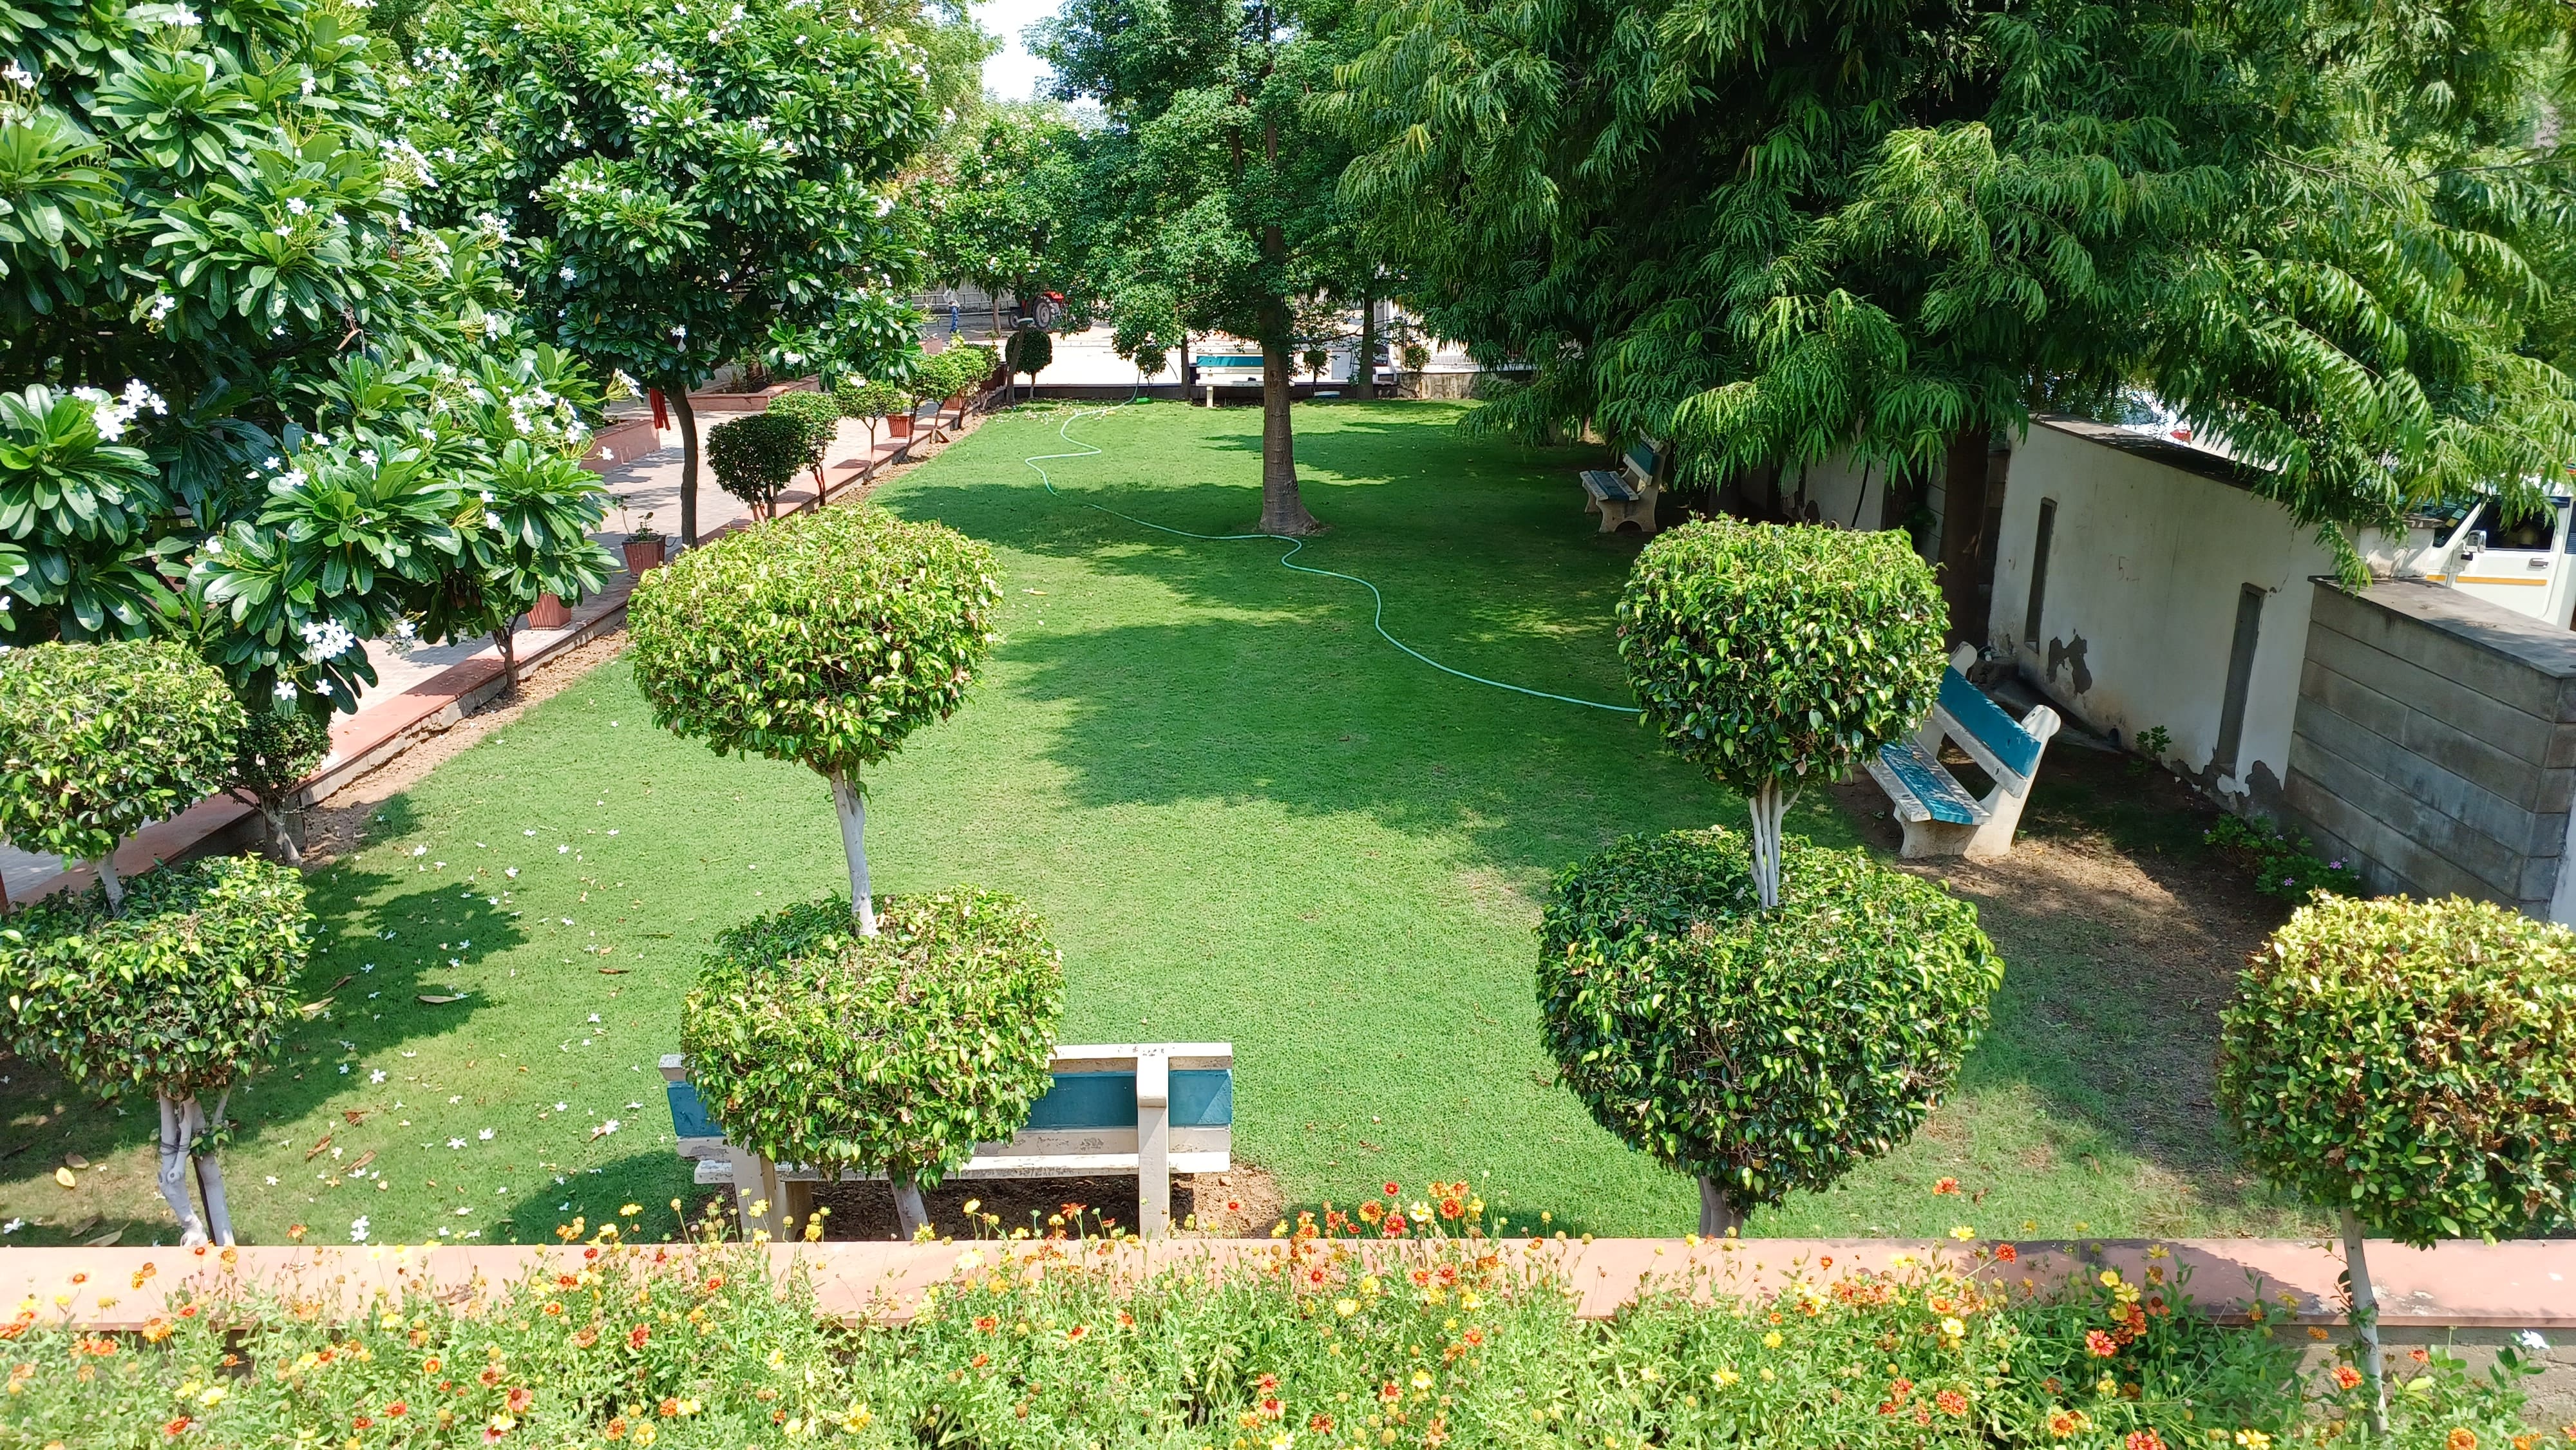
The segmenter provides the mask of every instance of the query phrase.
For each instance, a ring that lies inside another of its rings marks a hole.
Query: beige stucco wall
[[[2311,577],[2332,571],[2332,555],[2280,507],[2234,484],[2157,459],[2175,448],[2097,425],[2056,419],[2035,421],[2013,450],[2006,483],[1990,625],[1993,649],[2087,726],[2127,741],[2158,725],[2173,736],[2169,758],[2223,794],[2275,801],[2285,778],[2308,627]],[[2240,590],[2249,583],[2266,590],[2236,771],[2222,779],[2207,774],[2218,740]],[[2040,506],[2048,498],[2058,504],[2038,639],[2022,639]],[[2226,472],[2224,461],[2209,460],[2207,471]]]

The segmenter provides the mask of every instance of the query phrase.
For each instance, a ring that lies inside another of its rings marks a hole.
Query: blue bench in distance
[[[2007,855],[2045,746],[2061,726],[2058,715],[2047,705],[2036,706],[2017,722],[1965,678],[1964,671],[1977,657],[1974,647],[1963,643],[1954,651],[1929,717],[1915,737],[1884,746],[1866,767],[1889,798],[1905,833],[1900,855],[1907,858],[1959,855],[1974,859],[1996,859]],[[1994,782],[1983,799],[1972,796],[1938,759],[1944,739],[1955,742]]]
[[[1171,1175],[1230,1172],[1233,1096],[1230,1042],[1062,1046],[1049,1060],[1054,1086],[1033,1104],[1028,1122],[1006,1142],[979,1145],[969,1162],[948,1177],[970,1179],[1054,1178],[1134,1173],[1139,1181],[1139,1234],[1159,1234],[1169,1227]],[[660,1058],[680,1157],[695,1160],[697,1184],[733,1186],[743,1237],[765,1228],[773,1239],[784,1238],[783,1219],[805,1220],[813,1186],[823,1177],[809,1167],[773,1163],[724,1140],[722,1129],[687,1078],[684,1058],[675,1052]]]
[[[1625,525],[1634,524],[1647,536],[1656,532],[1655,511],[1661,490],[1659,479],[1660,446],[1651,440],[1642,440],[1625,450],[1619,470],[1582,470],[1578,478],[1587,496],[1586,510],[1602,515],[1601,532],[1613,532]]]

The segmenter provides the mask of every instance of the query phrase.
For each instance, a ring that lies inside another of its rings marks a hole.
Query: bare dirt
[[[1132,1175],[1065,1179],[952,1181],[923,1194],[932,1225],[940,1236],[971,1237],[977,1232],[964,1205],[972,1200],[978,1215],[999,1215],[998,1227],[988,1222],[981,1231],[987,1236],[1025,1227],[1038,1237],[1051,1232],[1050,1217],[1078,1217],[1086,1230],[1134,1226],[1137,1220],[1138,1188]],[[1171,1207],[1176,1232],[1183,1237],[1260,1237],[1279,1221],[1285,1201],[1274,1180],[1264,1170],[1240,1164],[1228,1173],[1175,1176]],[[826,1237],[835,1240],[890,1240],[898,1236],[889,1188],[881,1182],[828,1185],[817,1190],[814,1203],[827,1210]]]

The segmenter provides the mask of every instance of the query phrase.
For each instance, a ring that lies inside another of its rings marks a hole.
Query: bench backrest
[[[1054,1085],[1032,1105],[1027,1130],[1135,1129],[1138,1125],[1137,1068],[1138,1045],[1059,1047],[1051,1062]],[[1161,1044],[1172,1066],[1168,1076],[1169,1121],[1174,1128],[1231,1127],[1233,1106],[1230,1044]],[[684,1061],[676,1052],[660,1060],[677,1139],[721,1139],[722,1130],[697,1090],[686,1079]]]
[[[1942,710],[1998,763],[2025,783],[2038,765],[2044,742],[2032,735],[1964,677],[1956,668],[1945,669],[1937,697]]]
[[[1628,447],[1622,458],[1626,470],[1634,481],[1640,483],[1653,483],[1657,478],[1661,446],[1649,439],[1642,439]]]

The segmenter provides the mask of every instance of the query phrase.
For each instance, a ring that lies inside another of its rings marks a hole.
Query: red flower
[[[368,1414],[360,1413],[353,1418],[353,1429],[359,1431],[365,1431],[373,1426],[374,1420]]]
[[[477,1377],[479,1382],[487,1387],[493,1387],[499,1383],[501,1376],[499,1370],[495,1367],[487,1366]]]
[[[631,1348],[641,1350],[646,1344],[650,1336],[649,1326],[639,1324],[630,1331],[628,1337]]]
[[[1263,1399],[1260,1404],[1260,1410],[1265,1417],[1276,1418],[1281,1416],[1284,1412],[1284,1403],[1275,1397]]]
[[[1408,1224],[1401,1213],[1390,1213],[1384,1219],[1381,1230],[1383,1236],[1389,1238],[1404,1236]]]
[[[1380,1394],[1381,1401],[1388,1403],[1394,1403],[1402,1399],[1402,1391],[1394,1382],[1388,1382],[1381,1387]]]
[[[2348,1391],[2357,1387],[2364,1381],[2364,1376],[2350,1365],[2337,1365],[2334,1371],[2334,1378],[2338,1388]]]
[[[1944,1177],[1937,1180],[1931,1191],[1935,1196],[1948,1196],[1960,1194],[1960,1186],[1956,1177]]]
[[[483,1442],[488,1445],[498,1443],[504,1436],[506,1432],[495,1425],[487,1424],[482,1431]]]
[[[972,1321],[973,1328],[978,1332],[990,1334],[997,1330],[997,1319],[992,1316],[979,1316]]]
[[[1278,1386],[1278,1381],[1276,1375],[1265,1373],[1259,1377],[1256,1383],[1256,1387],[1261,1393],[1268,1394],[1274,1392]]]
[[[2118,1353],[2118,1347],[2112,1336],[2100,1330],[2088,1330],[2085,1337],[2085,1343],[2088,1354],[2094,1357],[2110,1357]]]
[[[408,1413],[408,1407],[405,1401],[398,1399],[387,1404],[384,1408],[384,1414],[389,1419],[400,1419]]]
[[[1328,1433],[1332,1430],[1334,1422],[1330,1416],[1318,1413],[1310,1416],[1309,1427],[1310,1432],[1320,1434]]]
[[[183,1414],[166,1423],[162,1428],[165,1436],[174,1438],[186,1431],[193,1423],[190,1417]]]
[[[1087,1335],[1088,1329],[1086,1325],[1078,1324],[1069,1329],[1066,1333],[1067,1342],[1077,1342]]]
[[[1443,1218],[1454,1220],[1460,1218],[1464,1211],[1463,1205],[1456,1198],[1445,1198],[1440,1202],[1438,1211]]]
[[[1471,1327],[1465,1331],[1463,1338],[1465,1342],[1471,1346],[1481,1346],[1485,1341],[1485,1332],[1479,1327]]]
[[[533,1392],[525,1387],[514,1387],[506,1394],[506,1404],[509,1411],[514,1416],[523,1413],[533,1401]]]
[[[2124,1443],[2124,1450],[2167,1450],[2158,1434],[2153,1429],[2130,1432],[2126,1437]]]
[[[1393,1181],[1386,1181],[1383,1186],[1385,1196],[1392,1198],[1400,1194],[1400,1185]]]
[[[2008,1242],[1995,1246],[1994,1255],[1999,1262],[2010,1263],[2015,1262],[2018,1256],[2016,1247]]]

